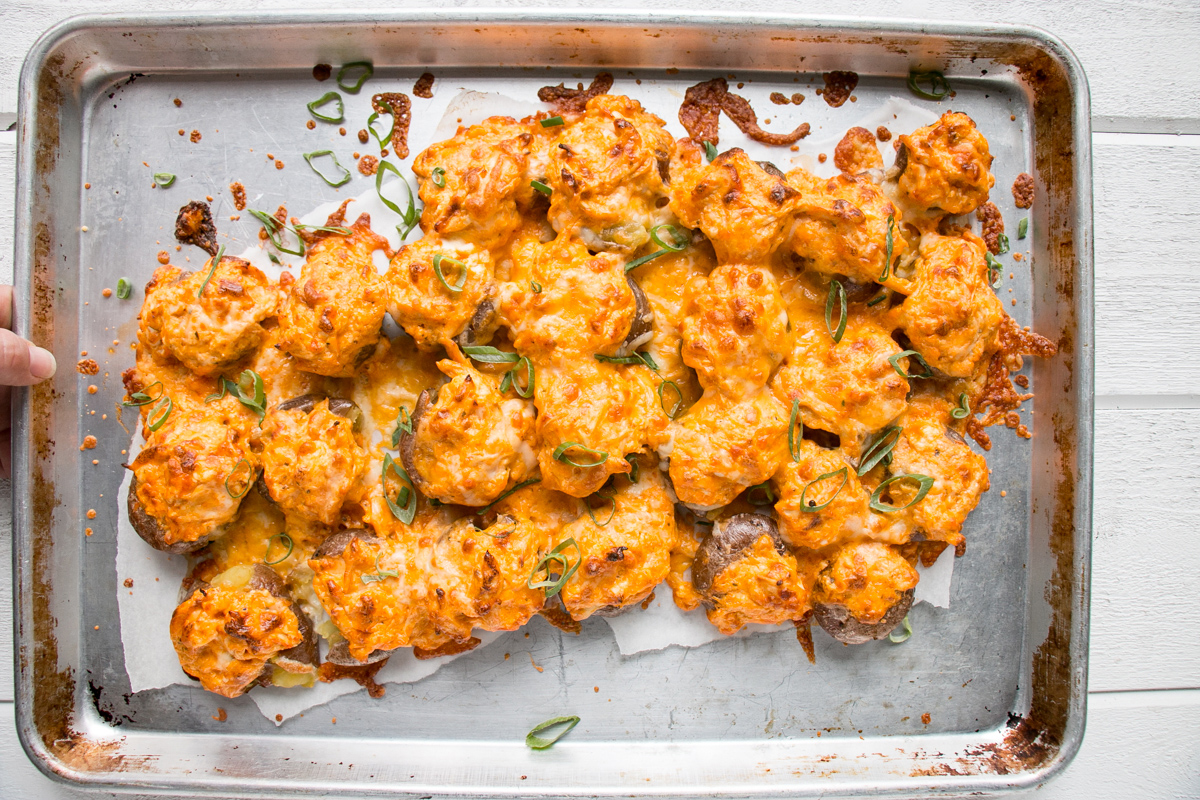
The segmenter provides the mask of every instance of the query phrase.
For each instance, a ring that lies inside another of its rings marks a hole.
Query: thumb
[[[53,376],[56,370],[56,362],[53,355],[48,351],[30,343],[10,331],[0,329],[0,384],[11,386],[32,385]]]

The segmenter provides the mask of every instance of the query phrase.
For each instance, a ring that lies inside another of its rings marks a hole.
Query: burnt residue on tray
[[[398,159],[406,159],[410,153],[407,138],[411,121],[411,100],[406,94],[398,92],[386,92],[373,95],[371,102],[373,110],[380,115],[389,114],[393,115],[393,124],[390,142]]]
[[[433,96],[432,87],[435,81],[435,76],[429,72],[425,72],[418,78],[413,87],[412,92],[414,96],[430,100]]]
[[[600,72],[586,89],[581,84],[575,89],[566,88],[562,83],[556,86],[547,86],[538,90],[538,100],[552,104],[558,113],[571,112],[582,113],[586,108],[587,103],[591,98],[607,93],[613,84],[613,76],[607,72]]]
[[[191,201],[180,209],[177,216],[174,235],[178,242],[197,246],[213,257],[217,253],[216,230],[210,207],[205,201]]]
[[[790,133],[783,134],[767,132],[759,126],[757,116],[748,100],[729,91],[726,79],[719,77],[690,87],[687,91],[679,112],[679,119],[693,140],[698,142],[707,141],[715,144],[719,143],[718,129],[720,111],[724,112],[742,132],[755,141],[770,145],[790,145],[810,134],[810,123],[803,123]]]
[[[324,81],[329,79],[332,74],[332,65],[322,63],[314,66],[312,70],[313,77],[318,81]]]
[[[976,209],[975,216],[981,223],[981,233],[988,250],[994,255],[1001,255],[1001,246],[1000,237],[1004,234],[1005,228],[1001,213],[995,204],[989,201]]]
[[[1033,178],[1030,174],[1022,172],[1015,178],[1012,188],[1012,192],[1016,206],[1022,209],[1027,209],[1032,207],[1035,194],[1035,183]]]
[[[859,81],[859,75],[851,71],[835,71],[823,73],[825,88],[819,92],[829,106],[836,108],[842,106],[851,95]]]

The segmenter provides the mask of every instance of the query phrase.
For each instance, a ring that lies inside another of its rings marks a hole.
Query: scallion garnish
[[[521,357],[514,368],[506,372],[500,386],[501,392],[506,392],[511,386],[519,396],[526,399],[532,398],[534,394],[535,380],[535,369],[529,358]],[[527,379],[524,388],[517,382],[517,372],[524,366]]]
[[[297,236],[298,242],[298,249],[293,250],[284,246],[281,235],[288,228],[275,217],[259,210],[249,209],[249,213],[261,222],[271,244],[279,251],[288,254],[303,257],[306,253],[304,241]]]
[[[1018,224],[1018,239],[1022,240],[1026,238],[1028,232],[1029,222],[1029,218],[1022,218]]]
[[[542,292],[542,287],[540,283],[531,279],[530,286],[532,292],[536,294]]]
[[[330,91],[319,98],[307,104],[307,108],[312,116],[316,119],[330,123],[339,123],[345,120],[343,99],[337,92]],[[334,116],[323,113],[317,110],[330,102],[336,103],[337,114]]]
[[[131,394],[129,400],[123,401],[123,405],[128,406],[140,406],[155,402],[160,399],[165,390],[161,381],[155,381],[143,391],[135,392]],[[152,396],[149,394],[156,386],[160,388],[160,395]]]
[[[544,195],[549,196],[552,194],[552,188],[542,181],[532,179],[530,184],[533,189]]]
[[[863,476],[881,462],[886,466],[891,463],[891,454],[898,442],[902,430],[901,426],[888,426],[870,440],[864,450],[857,471],[859,477]]]
[[[905,350],[889,357],[888,361],[896,372],[904,379],[929,378],[935,377],[933,371],[921,354],[914,350]],[[906,373],[898,364],[899,358],[908,357],[917,361],[922,368],[922,372]]]
[[[419,214],[415,204],[415,198],[407,180],[395,165],[386,161],[380,161],[377,169],[375,183],[377,194],[382,202],[390,209],[401,216],[406,228],[400,232],[403,241],[416,225],[419,219]],[[385,172],[390,172],[396,175],[400,180],[407,193],[408,200],[406,209],[402,211],[399,206],[386,197],[382,191],[382,183]],[[397,225],[398,232],[401,229]]]
[[[658,372],[659,368],[657,363],[649,353],[645,352],[636,352],[628,356],[610,356],[602,354],[594,354],[594,358],[601,363],[610,363],[624,365],[644,365],[653,370]]]
[[[909,615],[906,615],[902,621],[903,631],[899,635],[895,629],[889,633],[888,639],[895,644],[900,644],[905,642],[913,635],[913,629],[909,619]]]
[[[402,432],[403,433],[413,434],[414,429],[413,423],[410,415],[406,407],[402,405],[398,408],[396,424],[391,439],[391,445],[393,449],[398,448]]]
[[[659,246],[671,252],[681,252],[686,248],[690,241],[690,237],[680,231],[673,225],[668,223],[654,226],[650,230],[651,239]],[[667,230],[675,244],[668,244],[658,235],[658,231],[665,228]]]
[[[998,245],[997,249],[998,249],[997,255],[1003,255],[1009,252],[1011,248],[1010,241],[1006,234],[1000,233],[997,240]]]
[[[313,171],[329,185],[336,188],[346,184],[351,180],[351,172],[341,165],[332,151],[328,149],[324,149],[302,154],[305,160]],[[337,181],[332,180],[323,173],[314,162],[315,160],[327,156],[329,157],[337,169],[344,173]]]
[[[322,226],[298,223],[291,227],[297,232],[302,231],[324,232],[344,236],[348,236],[352,234],[351,229],[343,226]]]
[[[835,279],[831,281],[827,297],[825,309],[825,320],[827,329],[835,343],[840,343],[845,331],[848,319],[847,295],[841,282]],[[832,323],[832,316],[835,300],[839,303],[839,323],[835,328]]]
[[[366,584],[383,581],[389,577],[399,578],[399,572],[396,570],[384,570],[379,567],[379,558],[382,553],[377,553],[374,561],[375,572],[364,574],[360,577],[361,583]]]
[[[902,474],[893,476],[882,482],[870,496],[869,506],[872,510],[882,513],[889,513],[906,509],[917,503],[927,495],[934,483],[934,478],[925,475],[915,474]],[[919,486],[917,494],[910,502],[903,506],[893,506],[882,502],[881,497],[885,488],[892,483],[903,480],[913,480],[918,482]]]
[[[562,116],[554,116],[543,120],[540,123],[543,128],[547,128],[564,125],[564,121]]]
[[[406,524],[411,524],[415,516],[417,505],[416,491],[408,474],[402,467],[398,465],[390,454],[385,454],[381,474],[381,486],[385,500],[389,509],[395,518]],[[389,469],[404,483],[397,494],[397,498],[394,501],[388,491],[387,484]]]
[[[939,101],[950,95],[951,88],[943,73],[939,71],[929,71],[925,72],[910,72],[907,83],[910,90],[920,98]],[[928,91],[921,87],[920,83],[928,83],[930,88]]]
[[[262,376],[255,371],[248,369],[240,374],[236,383],[226,381],[228,390],[240,403],[254,411],[258,415],[260,427],[266,413],[266,398]]]
[[[769,506],[774,504],[776,500],[774,492],[768,480],[764,482],[748,487],[745,493],[745,498],[751,505],[760,506]]]
[[[631,483],[637,483],[640,475],[640,464],[635,454],[627,454],[624,458],[631,466],[631,470],[627,477]]]
[[[439,166],[432,169],[431,179],[435,186],[440,188],[444,188],[446,184],[445,176],[446,174],[446,170]]]
[[[247,459],[242,458],[235,465],[225,480],[225,489],[232,499],[239,499],[247,493],[253,482],[254,472],[253,467]],[[243,465],[245,465],[247,474],[243,487],[239,493],[230,488],[230,480],[234,478],[239,469]]]
[[[364,84],[373,74],[373,66],[372,62],[362,61],[348,63],[342,66],[338,73],[336,80],[339,88],[351,94],[357,94]],[[343,82],[347,72],[355,69],[361,69],[362,73],[357,79],[355,83],[348,85]]]
[[[667,254],[672,251],[664,249],[660,249],[650,254],[638,258],[632,261],[626,263],[624,270],[628,272],[654,259]]]
[[[885,264],[878,282],[882,283],[887,280],[890,274],[894,248],[894,237],[893,233],[894,223],[894,214],[889,214],[887,221],[886,244]]]
[[[154,173],[153,179],[156,185],[160,188],[168,188],[176,181],[176,175],[165,172],[161,172],[159,173]]]
[[[467,265],[462,261],[438,253],[433,256],[433,265],[435,274],[443,286],[449,291],[455,293],[461,293],[467,277]],[[452,284],[447,281],[442,268],[442,263],[446,263],[459,267],[459,276],[456,282]]]
[[[123,277],[118,280],[116,292],[118,299],[129,299],[132,292],[132,284],[125,278]]]
[[[534,478],[519,483],[503,493],[490,503],[475,512],[479,515],[484,515],[494,506],[521,489],[534,484],[540,483],[540,478]]]
[[[386,134],[380,135],[373,126],[380,116],[380,112],[374,112],[368,117],[367,124],[367,129],[376,140],[381,150],[387,147],[390,142],[394,132],[396,121],[394,113],[390,104],[381,101],[380,105],[387,110],[391,121],[391,125]]]
[[[533,569],[527,582],[527,587],[531,589],[544,589],[547,598],[555,596],[576,572],[582,560],[582,550],[573,538],[568,538],[559,544],[547,554],[541,557]],[[564,551],[569,547],[575,547],[577,557],[573,564]],[[552,570],[551,561],[559,565],[560,571],[556,573]],[[535,580],[540,572],[545,570],[545,578],[541,580]]]
[[[800,502],[800,511],[809,513],[820,511],[827,507],[838,496],[848,480],[848,467],[844,466],[838,470],[826,473],[809,482],[802,491]],[[806,495],[808,490],[817,484],[839,475],[843,478],[838,486],[825,502],[817,504],[813,501],[806,501]]]
[[[473,360],[483,363],[517,363],[521,357],[518,353],[502,351],[492,346],[475,345],[461,347],[462,352]]]
[[[268,539],[263,562],[266,565],[271,566],[279,564],[286,560],[292,554],[294,547],[294,543],[290,535],[285,532],[281,532],[273,535]],[[281,545],[287,547],[286,551],[280,558],[273,560],[269,560],[269,558],[273,543],[276,539],[280,540]]]
[[[710,164],[717,157],[718,153],[716,147],[712,142],[705,140],[703,144],[704,149],[707,160]]]
[[[660,406],[667,415],[669,419],[674,420],[678,417],[682,410],[684,399],[681,391],[677,384],[669,380],[664,380],[659,385],[657,390]],[[664,398],[664,389],[669,386],[676,393],[677,399],[669,411]]]
[[[872,307],[886,300],[890,295],[890,290],[885,289],[879,294],[866,303],[867,307]]]
[[[160,396],[147,413],[146,423],[150,431],[156,431],[161,428],[169,416],[173,408],[173,403],[170,397],[164,394]]]
[[[951,410],[950,414],[952,418],[961,420],[969,416],[971,412],[967,393],[961,393],[959,400],[959,406]]]
[[[611,521],[615,514],[616,502],[614,497],[597,493],[586,499],[584,501],[589,516],[594,524],[600,527],[606,526]],[[598,520],[595,513],[595,509],[590,502],[594,498],[598,498],[608,501],[610,511],[607,517],[602,521]]]
[[[988,282],[995,288],[1000,286],[1002,274],[1003,265],[990,251],[985,251],[985,259],[988,270]]]
[[[799,401],[793,398],[788,426],[788,438],[789,452],[794,463],[800,461],[800,454],[798,442],[803,436],[803,423],[799,413]],[[800,436],[797,438],[795,427],[798,420],[800,424]]]
[[[197,299],[202,298],[204,291],[211,280],[223,256],[224,249],[224,245],[220,245],[216,254],[209,259],[210,269],[205,279],[202,283],[197,292]]]
[[[604,451],[599,451],[576,442],[565,442],[557,447],[552,454],[554,459],[572,466],[585,469],[599,466],[607,460],[609,454]],[[592,456],[595,460],[589,463],[581,463],[572,459],[567,452],[571,450],[578,450]]]
[[[574,728],[580,720],[580,716],[564,716],[551,719],[541,723],[532,729],[526,736],[526,745],[530,748],[536,750],[543,750],[549,748]],[[561,731],[549,738],[537,736],[541,732],[559,725],[565,726]]]

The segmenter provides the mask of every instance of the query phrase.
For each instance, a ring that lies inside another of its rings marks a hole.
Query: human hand
[[[9,478],[11,468],[11,387],[32,385],[52,377],[56,370],[56,360],[50,352],[27,341],[11,331],[13,316],[13,287],[0,284],[0,477]]]

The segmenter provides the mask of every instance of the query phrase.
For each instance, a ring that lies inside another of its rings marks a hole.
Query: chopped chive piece
[[[925,475],[913,473],[914,474],[902,474],[893,476],[882,482],[870,496],[869,506],[872,510],[882,513],[889,513],[906,509],[917,503],[927,495],[934,483],[934,478]],[[893,506],[881,501],[883,490],[895,481],[913,480],[918,482],[919,486],[917,494],[910,502],[903,506]]]
[[[156,381],[142,391],[132,393],[129,400],[123,401],[123,405],[128,406],[140,406],[155,402],[160,399],[165,390],[161,381]],[[160,388],[159,394],[151,397],[150,393],[156,386]]]
[[[659,384],[657,391],[658,397],[660,401],[660,406],[667,415],[669,419],[675,420],[682,411],[684,400],[680,388],[673,381],[665,380]],[[664,397],[664,388],[669,386],[676,394],[677,399],[670,410],[667,409]]]
[[[249,209],[249,213],[262,223],[271,244],[279,251],[288,254],[303,257],[306,253],[304,241],[297,234],[298,248],[294,250],[284,246],[281,234],[289,228],[275,217],[259,210]]]
[[[146,420],[149,431],[156,431],[161,428],[169,416],[173,408],[173,403],[170,397],[164,394],[160,396],[153,406],[149,409]]]
[[[666,255],[673,251],[666,249],[661,249],[626,263],[625,268],[625,272],[631,271],[637,267],[661,256]]]
[[[651,239],[658,245],[663,248],[672,252],[681,252],[686,248],[690,241],[690,237],[678,230],[674,225],[668,224],[662,224],[652,227],[650,230]],[[658,230],[666,228],[675,244],[669,244],[659,237]]]
[[[913,629],[909,619],[909,614],[902,619],[903,632],[898,634],[894,628],[888,637],[891,642],[895,644],[900,644],[905,642],[913,635]]]
[[[434,168],[432,171],[431,179],[435,186],[440,188],[444,188],[446,184],[445,176],[446,172],[445,169],[439,166]]]
[[[615,515],[616,502],[614,497],[597,493],[586,499],[584,501],[589,516],[594,524],[600,527],[604,527],[612,520]],[[591,504],[592,498],[598,498],[608,501],[610,510],[608,515],[602,522],[598,520],[595,513],[595,509]]]
[[[312,116],[318,120],[330,123],[339,123],[345,120],[343,99],[337,92],[329,91],[321,97],[307,104],[307,108]],[[336,116],[323,113],[317,110],[331,102],[335,103],[336,107]]]
[[[435,274],[443,286],[449,291],[455,293],[461,293],[467,277],[467,265],[461,261],[438,253],[433,256],[433,265]],[[458,279],[454,284],[450,284],[446,279],[441,264],[446,263],[458,266],[460,273]]]
[[[1006,234],[1000,233],[998,236],[998,251],[997,255],[1003,255],[1009,252],[1011,248],[1010,241]]]
[[[971,411],[967,394],[962,392],[959,399],[959,406],[953,409],[950,413],[951,417],[959,420],[964,419],[970,415]]]
[[[384,455],[381,477],[381,486],[385,500],[389,509],[395,518],[406,524],[411,524],[415,516],[417,505],[417,498],[416,491],[408,474],[402,467],[398,465],[390,454]],[[389,469],[399,478],[403,484],[394,501],[389,493],[387,484]]]
[[[332,151],[327,149],[302,154],[305,160],[313,171],[329,185],[336,188],[346,184],[351,180],[351,175],[350,171],[341,165]],[[343,174],[336,182],[325,175],[313,162],[318,159],[326,156],[330,157],[333,163]]]
[[[363,574],[360,578],[363,584],[367,584],[375,582],[381,582],[390,577],[398,578],[400,573],[396,570],[384,570],[379,567],[379,558],[382,553],[377,553],[374,562],[375,572],[371,573]]]
[[[890,274],[894,248],[894,236],[893,231],[895,219],[893,214],[889,214],[887,221],[886,244],[885,263],[884,268],[878,280],[881,283],[887,280]]]
[[[176,181],[176,175],[165,172],[160,172],[155,174],[154,172],[153,179],[159,188],[168,188]]]
[[[132,292],[132,286],[126,278],[123,277],[118,280],[116,292],[118,299],[129,299]]]
[[[710,163],[717,157],[718,153],[715,146],[712,142],[705,140],[703,144],[704,149],[707,160]]]
[[[548,196],[552,194],[553,189],[543,182],[536,180],[531,180],[531,187],[542,194]]]
[[[483,363],[517,363],[521,357],[516,353],[503,351],[491,346],[472,345],[461,347],[462,352],[473,360]]]
[[[391,445],[393,449],[398,448],[402,432],[403,433],[413,434],[414,429],[413,423],[410,415],[406,407],[402,405],[398,408],[396,424],[391,439]]]
[[[825,310],[825,320],[827,328],[835,344],[840,343],[845,331],[848,319],[847,295],[841,282],[835,279],[830,284]],[[839,307],[839,323],[835,328],[832,323],[832,313],[836,297]]]
[[[216,254],[210,258],[209,262],[211,266],[207,275],[197,292],[197,299],[202,298],[204,291],[211,280],[223,256],[224,249],[224,245],[221,245]]]
[[[921,354],[914,350],[906,350],[888,357],[888,361],[896,372],[905,379],[930,378],[935,377],[932,369],[925,360]],[[901,369],[898,363],[899,359],[904,357],[908,357],[916,360],[922,368],[922,372],[907,373]]]
[[[371,62],[364,61],[348,63],[342,66],[338,73],[336,80],[339,88],[351,94],[357,94],[364,84],[373,74],[374,70]],[[348,85],[343,82],[347,72],[356,69],[362,69],[362,74],[357,79],[355,83]]]
[[[774,493],[769,481],[763,481],[765,482],[748,487],[745,493],[745,499],[751,504],[757,506],[769,506],[774,504],[776,500]]]
[[[907,83],[910,90],[920,98],[939,101],[950,95],[950,86],[942,71],[928,71],[926,72],[910,72]],[[929,87],[928,91],[921,87],[921,83],[928,83]]]
[[[543,120],[540,123],[543,128],[547,128],[564,125],[564,121],[562,116],[554,116]]]
[[[290,535],[285,532],[281,532],[273,535],[268,540],[266,550],[264,554],[264,564],[270,566],[279,564],[286,560],[292,554],[294,547],[294,543]],[[275,539],[279,539],[282,546],[287,547],[286,551],[280,558],[273,560],[269,560],[272,545]]]
[[[860,478],[881,462],[886,466],[891,463],[891,454],[898,442],[902,429],[898,426],[888,426],[868,442],[860,459],[860,463],[856,473]]]
[[[519,483],[503,493],[489,504],[483,507],[476,513],[480,515],[484,515],[494,506],[521,489],[534,484],[540,483],[540,478],[535,478]]]
[[[506,391],[511,386],[521,398],[529,399],[533,397],[535,386],[535,368],[528,357],[521,357],[514,368],[505,373],[501,386],[501,392]],[[523,366],[526,371],[526,382],[523,388],[517,381],[517,373]]]
[[[400,234],[403,241],[416,225],[419,219],[419,215],[412,190],[406,178],[393,163],[385,161],[380,161],[377,168],[375,183],[376,192],[382,202],[391,210],[400,215],[406,227]],[[407,207],[403,210],[382,193],[382,183],[385,172],[391,172],[399,178],[407,194]]]
[[[253,482],[254,471],[250,463],[247,459],[243,458],[239,460],[225,480],[225,488],[228,494],[234,499],[239,499],[247,493]],[[230,488],[230,481],[244,463],[248,474],[241,491],[236,493]]]
[[[788,426],[788,438],[789,452],[793,462],[799,462],[800,458],[799,446],[797,442],[803,437],[803,423],[799,413],[799,401],[793,398]],[[800,436],[797,438],[795,427],[798,420],[800,424]]]
[[[844,466],[839,469],[819,476],[807,484],[802,492],[800,500],[800,511],[808,513],[818,512],[830,505],[844,487],[848,480],[848,467]],[[838,486],[825,502],[818,504],[813,501],[806,501],[806,495],[808,490],[817,484],[840,474],[842,479]]]
[[[872,307],[886,300],[890,295],[890,291],[885,288],[880,294],[873,298],[866,304],[868,307]]]
[[[558,446],[553,453],[554,459],[578,468],[592,468],[602,464],[608,459],[608,453],[604,451],[599,451],[576,442],[566,442]],[[581,451],[586,454],[591,455],[595,460],[591,462],[579,463],[566,454],[573,449]]]
[[[544,589],[547,598],[555,596],[576,572],[582,560],[582,550],[573,538],[568,538],[559,544],[552,550],[540,558],[533,569],[527,582],[527,587],[531,589]],[[564,551],[569,547],[575,547],[577,556],[573,564]],[[561,571],[554,572],[550,562],[556,563]],[[545,578],[536,580],[538,573],[545,570]]]
[[[1022,240],[1026,238],[1028,233],[1029,222],[1029,218],[1023,218],[1019,221],[1018,228],[1018,239]]]

